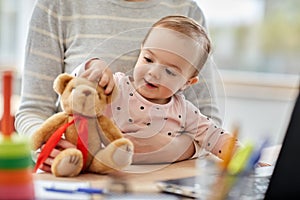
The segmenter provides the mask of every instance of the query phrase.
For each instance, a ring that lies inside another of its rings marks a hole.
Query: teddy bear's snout
[[[85,90],[81,92],[86,96],[89,96],[91,93],[91,91],[89,90]]]

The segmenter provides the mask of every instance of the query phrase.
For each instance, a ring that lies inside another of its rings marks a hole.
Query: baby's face
[[[142,46],[140,54],[134,70],[134,84],[138,92],[147,99],[153,102],[160,103],[166,103],[172,95],[185,86],[194,74],[196,70],[193,65],[196,63],[196,53],[197,51],[196,46],[190,38],[184,37],[169,29],[163,29],[165,30],[152,31],[149,36],[144,45]]]

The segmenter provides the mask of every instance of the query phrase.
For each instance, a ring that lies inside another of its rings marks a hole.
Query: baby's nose
[[[159,79],[162,72],[162,67],[158,65],[153,65],[149,71],[149,74],[154,77],[154,78]]]

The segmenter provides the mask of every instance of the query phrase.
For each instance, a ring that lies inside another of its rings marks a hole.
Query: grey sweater
[[[93,57],[97,57],[105,60],[114,71],[121,71],[127,73],[131,73],[137,57],[141,42],[149,28],[154,22],[164,16],[177,14],[189,16],[205,26],[205,20],[202,12],[195,2],[190,0],[149,0],[142,2],[129,2],[122,0],[37,0],[29,26],[28,38],[27,40],[24,71],[22,79],[22,89],[20,106],[16,114],[16,128],[19,133],[31,135],[44,121],[52,115],[61,110],[57,103],[58,97],[53,88],[53,81],[59,74],[65,72],[70,73],[78,66],[87,60]],[[214,73],[212,68],[206,66],[201,72],[199,76],[201,81],[196,85],[186,91],[186,97],[198,107],[203,114],[214,119],[217,124],[221,125],[221,120],[216,102],[216,95],[215,82],[213,78]]]

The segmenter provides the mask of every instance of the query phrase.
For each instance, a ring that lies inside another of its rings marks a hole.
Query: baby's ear
[[[55,80],[53,84],[53,87],[56,92],[61,95],[65,89],[67,85],[74,77],[75,76],[72,76],[66,73],[62,73],[64,74],[60,74]]]
[[[196,84],[199,80],[198,76],[195,76],[193,77],[188,80],[188,84],[191,85]]]
[[[195,76],[191,78],[179,89],[182,91],[189,87],[190,86],[197,83],[199,79],[198,76]]]
[[[107,104],[109,104],[117,97],[118,93],[118,87],[115,85],[112,91],[108,96],[107,94]]]

